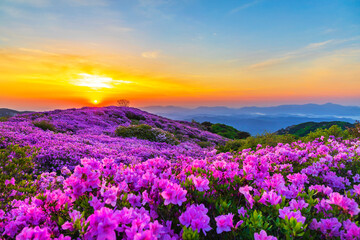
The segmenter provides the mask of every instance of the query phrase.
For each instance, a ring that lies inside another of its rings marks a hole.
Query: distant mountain
[[[353,126],[355,125],[347,122],[339,121],[334,121],[330,122],[309,122],[303,123],[296,125],[290,126],[284,129],[281,129],[275,133],[282,135],[285,134],[292,134],[301,137],[306,136],[308,133],[316,131],[318,129],[327,129],[335,125],[339,126],[340,127],[344,130],[347,128],[355,127]]]
[[[28,113],[32,112],[30,111],[19,111],[11,109],[4,108],[0,108],[0,117],[10,117],[15,116],[19,114]]]
[[[183,116],[186,115],[234,115],[242,114],[259,115],[277,115],[281,114],[308,115],[312,115],[316,116],[320,115],[335,116],[360,116],[360,106],[346,106],[330,103],[320,105],[318,104],[290,105],[283,105],[267,107],[258,107],[254,106],[250,107],[235,108],[223,107],[225,106],[207,107],[187,108],[172,106],[151,106],[142,108],[142,109],[152,113]]]
[[[208,121],[214,123],[222,123],[234,127],[239,130],[249,132],[253,135],[266,132],[274,132],[280,129],[306,122],[318,122],[345,121],[353,124],[356,120],[360,120],[360,107],[356,106],[344,106],[336,104],[328,103],[326,104],[283,105],[270,107],[253,107],[231,108],[221,106],[215,107],[207,107],[187,108],[172,106],[161,107],[157,106],[144,107],[143,109],[149,112],[177,120],[185,120],[189,121],[194,120],[201,122]]]

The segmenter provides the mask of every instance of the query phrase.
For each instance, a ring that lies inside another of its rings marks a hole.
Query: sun
[[[95,105],[99,103],[99,101],[95,99],[95,100],[92,101]]]

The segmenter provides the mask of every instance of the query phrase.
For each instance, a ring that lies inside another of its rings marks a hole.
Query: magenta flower
[[[211,230],[212,229],[209,224],[210,222],[210,218],[205,214],[209,211],[208,210],[203,204],[200,205],[194,204],[187,208],[185,212],[183,212],[179,218],[181,224],[187,227],[191,226],[191,227],[193,231],[197,230],[199,233],[201,229],[206,237],[206,232]]]
[[[298,222],[302,222],[304,225],[306,218],[303,216],[302,216],[300,211],[292,211],[291,212],[290,207],[284,207],[283,209],[279,209],[279,217],[283,219],[286,217],[290,220],[291,218],[295,218],[297,221]]]
[[[87,221],[90,223],[89,227],[91,228],[90,229],[87,234],[92,237],[98,236],[97,237],[97,239],[108,240],[114,240],[116,239],[116,235],[115,230],[118,226],[120,221],[119,220],[119,213],[118,211],[114,211],[108,208],[104,207],[99,210],[95,210],[94,214],[90,215]]]
[[[15,180],[13,176],[11,179],[11,180],[6,179],[5,182],[5,184],[6,186],[10,184],[15,186]]]
[[[351,199],[336,192],[334,192],[329,195],[329,200],[327,200],[327,203],[336,205],[342,208],[346,211],[352,216],[357,215],[360,211],[360,210],[358,207],[358,205],[354,199]]]
[[[253,188],[251,186],[245,185],[247,186],[241,187],[239,188],[239,192],[243,194],[248,202],[249,202],[249,203],[251,210],[253,206],[255,201],[250,193],[250,192]]]
[[[245,207],[240,207],[242,208],[238,209],[238,212],[239,216],[245,217],[245,215],[247,212],[248,211],[243,208]]]
[[[192,179],[193,182],[196,189],[201,192],[204,191],[211,189],[209,187],[209,180],[207,178],[203,178],[199,176],[200,177],[194,177],[196,176],[192,175],[188,178]]]
[[[16,240],[50,240],[50,234],[47,228],[41,228],[38,226],[37,226],[34,228],[25,227],[21,232],[16,238]]]
[[[260,233],[255,233],[254,235],[254,239],[257,240],[277,240],[277,238],[273,236],[268,236],[266,232],[267,231],[261,230]]]
[[[304,208],[308,207],[309,204],[304,201],[305,200],[300,200],[298,201],[294,199],[293,198],[290,202],[290,209],[293,210],[300,210]]]
[[[230,232],[232,227],[234,227],[233,224],[233,220],[234,214],[230,213],[226,215],[221,215],[215,218],[216,223],[217,227],[216,231],[217,231],[218,235],[219,234],[223,232]]]
[[[181,207],[182,203],[186,201],[186,195],[187,191],[182,189],[178,184],[170,184],[161,194],[161,195],[165,200],[164,205],[167,205],[171,203],[173,204],[177,204]]]
[[[359,197],[360,193],[360,183],[359,185],[354,185],[354,187],[353,185],[354,191]]]
[[[259,201],[261,203],[265,205],[267,205],[267,203],[270,203],[272,205],[276,205],[282,202],[282,197],[277,195],[273,190],[268,193],[269,192],[264,192],[264,193]]]

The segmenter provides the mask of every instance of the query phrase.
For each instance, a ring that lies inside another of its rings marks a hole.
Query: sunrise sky
[[[73,107],[110,105],[120,98],[129,99],[133,106],[162,105],[195,106],[205,105],[209,106],[222,105],[237,107],[248,105],[267,105],[335,102],[346,105],[360,105],[360,0],[354,0],[222,0],[21,0],[0,0],[0,106],[22,110],[42,110]]]

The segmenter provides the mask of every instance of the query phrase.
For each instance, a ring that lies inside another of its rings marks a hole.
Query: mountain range
[[[10,117],[15,116],[19,114],[25,113],[29,113],[32,111],[19,111],[11,109],[5,108],[0,108],[0,117]]]
[[[306,122],[341,121],[345,121],[353,124],[356,120],[360,120],[360,106],[346,106],[330,103],[325,104],[284,105],[265,107],[258,107],[254,106],[250,107],[232,108],[222,106],[210,107],[206,107],[188,108],[172,106],[155,106],[143,107],[142,109],[149,112],[177,120],[184,120],[189,121],[194,120],[199,122],[208,121],[214,123],[223,123],[234,127],[239,130],[250,132],[252,135],[267,132],[274,132],[280,129],[290,126]]]

